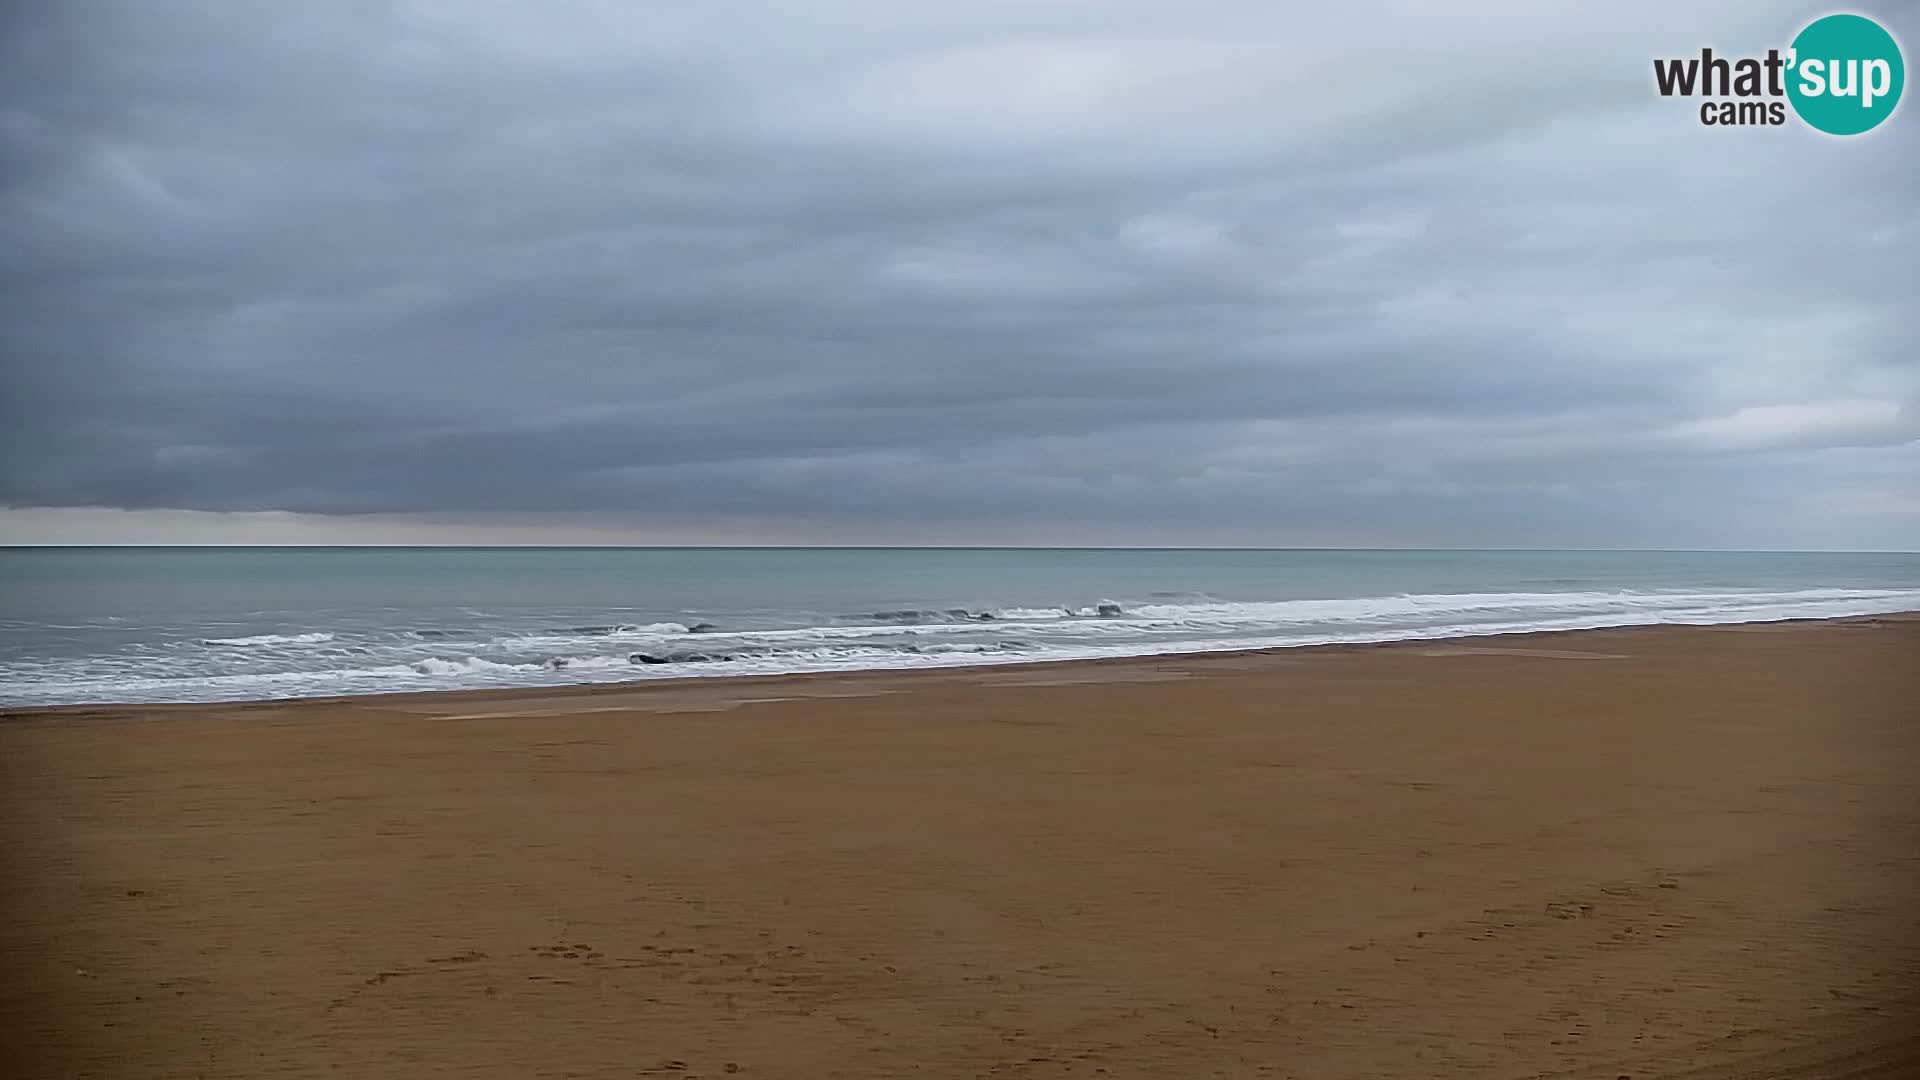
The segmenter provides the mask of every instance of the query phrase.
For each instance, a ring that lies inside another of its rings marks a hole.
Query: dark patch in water
[[[993,621],[999,616],[989,611],[972,612],[966,609],[902,609],[875,612],[852,616],[849,618],[892,624],[903,624],[907,625],[961,621]]]
[[[768,649],[750,649],[731,652],[723,651],[708,651],[688,649],[674,649],[649,652],[629,653],[628,662],[632,664],[647,665],[718,662],[730,661],[746,657],[768,655],[775,651]]]
[[[782,656],[793,651],[769,647],[748,647],[731,650],[707,650],[691,648],[668,648],[628,653],[628,663],[636,665],[664,665],[726,662],[753,658]],[[845,647],[846,655],[853,655],[877,649],[907,654],[940,654],[962,651],[966,649],[939,645],[902,644],[883,646],[870,644]],[[1030,643],[1017,640],[1002,640],[981,647],[980,651],[1025,651],[1035,647]]]

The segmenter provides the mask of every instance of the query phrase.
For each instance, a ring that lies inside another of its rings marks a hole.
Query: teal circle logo
[[[1848,136],[1867,132],[1886,120],[1897,107],[1904,85],[1904,63],[1897,41],[1874,20],[1856,14],[1832,14],[1809,23],[1793,40],[1789,57],[1787,95],[1796,113],[1811,127],[1831,135]]]

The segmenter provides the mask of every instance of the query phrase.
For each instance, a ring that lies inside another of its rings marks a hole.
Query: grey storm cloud
[[[0,16],[0,506],[620,520],[802,522],[1053,524],[1096,542],[1139,528],[1195,541],[1343,535],[1402,543],[1920,546],[1919,133],[1911,103],[1873,135],[1840,141],[1800,128],[1711,129],[1652,89],[1651,58],[1782,45],[1822,7],[1760,3],[1549,5],[1491,0],[1461,8],[1372,0],[1308,13],[1269,3],[578,3],[78,1],[10,4]],[[1920,11],[1908,3],[1871,12],[1905,41],[1920,41]]]

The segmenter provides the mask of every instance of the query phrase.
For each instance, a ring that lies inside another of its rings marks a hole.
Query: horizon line
[[[493,544],[431,543],[394,544],[366,543],[0,543],[0,551],[176,550],[180,551],[295,550],[391,551],[395,550],[538,551],[736,551],[773,550],[870,551],[1049,551],[1392,552],[1634,553],[1651,554],[1920,554],[1916,549],[1659,547],[1612,546],[1598,547],[1367,545],[1343,546],[1307,545],[1213,545],[1149,544],[1075,545],[1023,544],[778,544],[547,544],[525,543]]]

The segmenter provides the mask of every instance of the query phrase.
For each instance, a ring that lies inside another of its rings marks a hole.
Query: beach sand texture
[[[1639,629],[970,671],[826,676],[245,705],[91,708],[15,716],[0,725],[5,823],[3,1073],[13,1077],[999,1077],[1252,1077],[1883,1078],[1920,1076],[1920,618],[1895,616],[1757,627]]]

